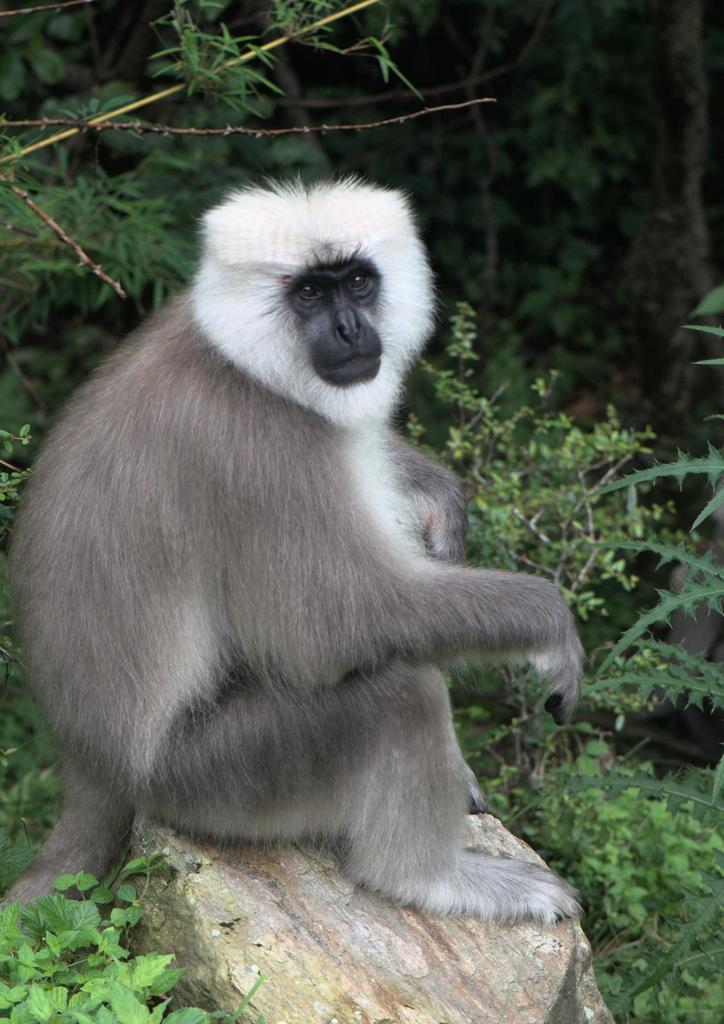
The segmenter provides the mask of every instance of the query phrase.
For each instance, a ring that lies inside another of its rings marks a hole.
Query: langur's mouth
[[[344,387],[373,380],[378,374],[381,364],[381,356],[353,356],[333,366],[324,368],[320,375],[326,382],[339,387]]]

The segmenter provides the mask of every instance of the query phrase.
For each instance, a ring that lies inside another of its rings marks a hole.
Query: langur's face
[[[373,263],[363,259],[352,259],[347,261],[318,265],[289,279],[288,299],[315,372],[325,382],[342,388],[374,379],[379,372],[382,354],[382,346],[378,333],[372,325],[379,297],[380,277]]]

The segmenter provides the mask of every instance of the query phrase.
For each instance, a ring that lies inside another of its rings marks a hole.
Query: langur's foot
[[[503,857],[495,857],[483,854],[476,849],[468,849],[459,854],[451,871],[431,883],[420,899],[409,900],[423,909],[435,914],[476,917],[483,920],[512,923],[529,919],[547,926],[553,925],[560,919],[577,915],[581,912],[575,889],[546,869],[530,863]]]

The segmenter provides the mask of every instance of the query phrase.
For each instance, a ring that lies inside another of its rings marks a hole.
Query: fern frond
[[[694,675],[682,666],[671,662],[659,668],[634,669],[601,679],[586,688],[586,695],[607,692],[617,692],[629,686],[646,699],[656,690],[661,691],[662,696],[674,701],[683,694],[687,694],[687,706],[694,706],[704,710],[704,703],[708,698],[714,707],[724,708],[724,681],[720,665],[713,665],[702,658],[698,667],[702,669],[699,675]],[[673,645],[668,645],[673,657],[679,649]]]
[[[706,875],[705,882],[712,890],[711,895],[701,896],[691,893],[687,894],[687,903],[689,910],[688,922],[680,930],[677,940],[669,946],[665,953],[657,957],[655,968],[641,979],[636,985],[618,996],[618,1001],[623,1006],[631,1006],[635,997],[656,985],[681,965],[690,949],[696,946],[700,935],[704,934],[720,914],[724,897],[724,879]]]
[[[668,463],[657,463],[653,466],[627,475],[602,487],[596,493],[602,495],[622,488],[663,478],[674,478],[681,484],[689,474],[705,474],[713,487],[724,472],[724,452],[717,450],[709,443],[707,456],[693,457],[679,451],[676,461]]]
[[[704,325],[684,325],[686,329],[689,329],[711,334],[720,337],[724,338],[724,328]]]
[[[672,613],[680,608],[692,616],[698,604],[704,604],[716,613],[721,613],[724,600],[724,588],[718,578],[710,578],[701,582],[685,578],[680,592],[658,591],[659,601],[654,607],[641,615],[638,619],[621,637],[611,650],[599,669],[599,673],[605,671],[615,658],[624,652],[628,646],[641,637],[652,624],[659,622],[669,622]]]
[[[705,519],[719,508],[724,502],[724,487],[720,487],[699,514],[692,525],[691,530],[696,529]]]
[[[595,788],[616,792],[622,792],[631,788],[640,790],[645,795],[666,800],[670,810],[675,813],[683,803],[692,802],[695,813],[714,810],[724,812],[724,803],[720,798],[713,795],[711,788],[704,789],[702,784],[692,772],[688,777],[682,778],[670,774],[661,779],[640,772],[631,774],[618,771],[612,771],[599,776],[577,776],[568,780],[567,786],[573,793]]]
[[[680,563],[692,570],[700,573],[706,578],[713,576],[724,580],[724,566],[716,563],[709,551],[697,555],[681,544],[667,545],[646,539],[641,541],[632,541],[622,540],[601,546],[637,552],[648,551],[659,555],[658,567],[674,562]],[[724,490],[718,497],[720,503],[724,501]]]

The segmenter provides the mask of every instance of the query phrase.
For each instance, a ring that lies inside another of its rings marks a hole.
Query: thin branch
[[[228,125],[224,127],[214,128],[178,127],[165,124],[140,121],[90,120],[63,118],[48,118],[29,120],[10,120],[0,121],[0,127],[22,128],[27,127],[45,128],[65,125],[72,126],[79,131],[127,131],[168,135],[193,136],[223,136],[240,135],[253,138],[264,138],[288,135],[323,134],[329,132],[348,132],[363,131],[401,124],[427,115],[459,110],[497,101],[490,97],[480,97],[458,103],[426,107],[408,114],[367,123],[306,125],[275,129]]]
[[[330,14],[293,34],[282,35],[267,43],[249,50],[243,54],[223,63],[219,69],[223,70],[243,64],[258,57],[260,53],[274,50],[290,41],[312,33],[316,30],[380,2],[380,0],[359,0],[344,9]],[[182,82],[138,99],[92,119],[88,124],[92,126],[94,122],[104,122],[141,108],[184,91],[187,87],[186,83]],[[76,126],[25,147],[17,153],[10,154],[0,158],[0,164],[14,161],[30,153],[55,144],[79,133],[82,129]]]
[[[107,274],[100,265],[96,264],[76,241],[68,235],[62,227],[44,210],[31,198],[27,191],[11,184],[9,188],[35,215],[45,223],[62,242],[74,252],[80,263],[86,266],[98,277],[112,288],[120,298],[126,299],[127,295],[121,285]]]
[[[34,238],[37,237],[34,232],[24,227],[0,218],[0,227],[2,227],[9,232],[22,234],[26,236]]]
[[[5,18],[47,11],[61,10],[67,8],[95,3],[98,0],[66,0],[66,2],[52,3],[39,5],[7,11],[0,12],[0,18]]]

